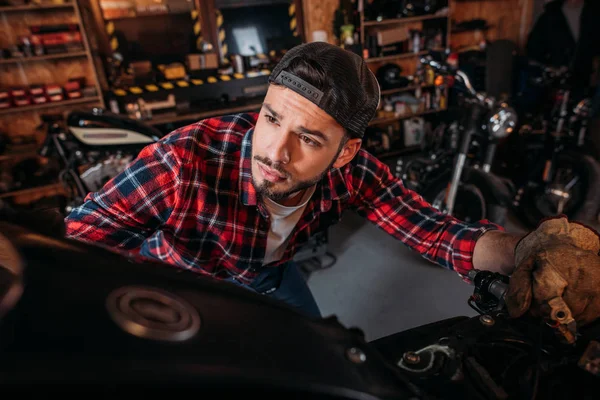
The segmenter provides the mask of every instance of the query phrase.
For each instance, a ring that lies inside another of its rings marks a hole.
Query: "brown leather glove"
[[[548,318],[554,321],[570,343],[574,342],[574,337],[570,337],[569,332],[574,335],[576,328],[583,326],[600,317],[600,235],[595,231],[579,223],[569,221],[563,216],[542,221],[536,230],[525,236],[517,245],[515,251],[515,262],[516,268],[511,277],[506,297],[506,303],[510,317],[519,317],[529,310],[533,316]]]

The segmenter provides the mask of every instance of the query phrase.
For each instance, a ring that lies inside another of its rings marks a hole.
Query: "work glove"
[[[600,317],[600,234],[582,224],[570,221],[563,216],[545,220],[533,231],[520,240],[515,249],[515,269],[510,279],[509,287],[505,299],[510,316],[516,318],[521,316],[529,310],[531,315],[549,319],[560,331],[569,343],[574,343],[576,330]]]

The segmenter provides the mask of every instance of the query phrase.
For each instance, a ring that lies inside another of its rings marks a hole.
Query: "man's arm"
[[[509,233],[498,231],[490,231],[482,235],[477,241],[473,254],[473,268],[480,270],[487,270],[501,273],[505,275],[511,275],[515,267],[515,259],[514,255],[516,246],[519,241],[524,235],[521,234]]]
[[[65,219],[67,237],[78,240],[125,250],[137,249],[145,239],[167,222],[176,206],[179,198],[180,179],[179,177],[180,163],[171,145],[162,142],[158,142],[145,147],[134,161],[122,172],[109,181],[100,191],[88,194],[84,203],[72,211]]]
[[[486,253],[488,248],[495,245],[487,243],[491,236],[479,242],[490,231],[502,231],[503,227],[484,221],[466,223],[441,212],[433,207],[415,192],[407,189],[400,179],[394,177],[387,166],[362,149],[344,172],[352,194],[351,204],[361,216],[365,217],[377,226],[423,256],[424,258],[445,268],[456,271],[462,276],[466,275],[474,266],[473,254],[476,246],[482,246],[478,248],[477,265],[491,269],[509,264],[508,256],[504,254],[502,259],[495,259]]]

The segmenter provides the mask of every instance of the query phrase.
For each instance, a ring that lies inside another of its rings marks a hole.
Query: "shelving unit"
[[[40,192],[48,192],[52,193],[56,191],[63,191],[63,186],[59,183],[53,183],[47,185],[39,186],[23,189],[8,192],[4,193],[0,193],[0,199],[3,198],[15,197],[25,195],[32,195],[36,194]]]
[[[0,12],[11,12],[32,11],[50,11],[58,9],[66,9],[74,7],[74,3],[69,1],[61,4],[56,4],[34,5],[9,6],[0,6]]]
[[[365,40],[365,31],[374,27],[380,27],[394,25],[404,25],[433,20],[447,19],[446,40],[447,45],[450,41],[451,27],[450,13],[451,7],[451,1],[449,1],[447,12],[443,14],[435,14],[412,17],[387,19],[383,19],[375,21],[371,21],[365,20],[364,11],[359,12],[360,22],[360,41],[364,46]],[[416,53],[409,53],[395,56],[398,58],[407,58],[414,57]],[[394,56],[387,56],[385,57],[373,57],[381,59],[378,61],[392,60]],[[373,58],[369,58],[368,60],[373,60]]]
[[[187,113],[184,115],[172,115],[156,116],[146,122],[151,125],[159,125],[172,123],[181,121],[183,118],[191,120],[197,120],[232,113],[236,113],[254,111],[259,111],[263,103],[253,103],[234,107],[230,107],[222,109],[217,109],[200,111],[196,113]]]
[[[20,63],[41,61],[56,60],[72,58],[83,57],[87,57],[87,52],[83,51],[79,51],[77,52],[65,53],[36,56],[16,58],[0,59],[0,65],[5,64],[13,64]]]
[[[360,25],[360,39],[363,49],[367,49],[366,39],[369,34],[381,29],[386,30],[396,27],[420,30],[424,28],[424,24],[440,26],[443,37],[442,44],[444,48],[425,49],[421,48],[417,51],[380,56],[375,56],[368,50],[364,50],[363,56],[369,68],[375,75],[380,67],[388,63],[398,64],[402,69],[402,76],[414,76],[417,69],[419,58],[433,51],[443,52],[450,47],[452,1],[449,1],[448,7],[433,14],[410,17],[373,20],[365,20],[365,14],[368,10],[359,10]],[[427,109],[421,104],[418,112],[412,113],[392,114],[380,111],[377,117],[370,121],[369,126],[385,132],[389,138],[398,138],[398,123],[415,117],[434,116],[447,108],[439,108]],[[433,98],[435,94],[435,86],[428,79],[427,84],[423,82],[414,84],[402,88],[387,89],[381,90],[382,106],[391,95],[410,92],[416,92],[420,90]],[[374,153],[377,157],[382,158],[400,156],[412,151],[418,151],[420,146],[411,146],[406,142],[405,146],[393,146],[385,151]],[[448,89],[442,89],[442,95],[448,98]]]
[[[359,11],[360,27],[360,41],[364,48],[366,47],[365,42],[366,32],[372,30],[376,30],[377,27],[384,27],[388,28],[393,25],[397,26],[418,24],[427,21],[442,20],[446,20],[445,39],[445,48],[449,48],[451,32],[451,19],[452,1],[449,1],[448,7],[433,14],[413,17],[382,19],[374,21],[365,19],[365,14],[364,10]],[[402,66],[412,65],[416,65],[417,58],[425,55],[429,53],[430,49],[415,52],[403,53],[375,57],[371,56],[365,57],[365,61],[374,73],[381,64],[391,62],[397,63]],[[436,48],[430,50],[437,51],[444,51],[444,48]],[[414,72],[409,68],[407,74],[410,75]],[[381,95],[390,94],[385,91]]]
[[[413,113],[409,113],[398,116],[389,117],[383,118],[375,118],[370,121],[369,125],[371,126],[385,124],[392,123],[406,119],[409,119],[414,117],[421,116],[429,114],[437,113],[444,110],[439,110],[429,110]]]
[[[94,96],[94,97],[74,99],[61,101],[57,102],[47,102],[47,103],[31,105],[19,107],[13,107],[6,109],[0,110],[0,115],[7,115],[24,112],[37,111],[49,108],[58,107],[62,107],[85,104],[90,103],[96,103],[101,101],[101,98],[98,96]]]
[[[365,59],[365,62],[370,63],[383,62],[396,60],[403,59],[413,58],[417,56],[427,55],[428,51],[420,51],[422,52],[414,53],[402,53],[394,55],[378,57],[372,57]]]
[[[363,21],[363,26],[377,26],[393,24],[402,24],[415,22],[419,22],[428,20],[439,19],[447,18],[447,15],[438,15],[434,14],[432,15],[426,15],[422,16],[401,18],[389,19],[385,19],[378,21]]]
[[[423,85],[412,85],[401,88],[394,89],[382,90],[381,93],[382,96],[394,94],[404,92],[411,91],[415,90],[419,88],[424,89],[432,88],[435,86],[433,85],[421,84]]]
[[[105,107],[98,77],[78,3],[76,0],[69,0],[62,3],[37,5],[33,4],[17,6],[0,6],[0,30],[7,33],[0,38],[0,49],[17,44],[18,37],[30,35],[29,26],[40,25],[77,24],[82,42],[82,49],[70,52],[0,59],[0,88],[25,87],[54,84],[62,86],[71,78],[85,78],[86,86],[95,87],[95,96],[70,99],[65,96],[65,100],[22,106],[13,106],[0,110],[0,130],[10,137],[34,136],[38,146],[42,143],[45,137],[45,132],[36,129],[42,122],[41,113],[64,113],[73,107],[86,106]],[[20,204],[36,200],[45,196],[65,192],[59,183],[51,183],[46,185],[21,189],[0,193],[0,199],[10,199]],[[0,155],[1,169],[10,170],[11,165],[27,159],[37,158],[38,153],[34,150],[20,151],[14,150]]]

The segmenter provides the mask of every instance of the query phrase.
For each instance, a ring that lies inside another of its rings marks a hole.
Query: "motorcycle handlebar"
[[[430,56],[421,57],[420,61],[422,64],[427,65],[439,72],[445,74],[451,74],[455,77],[462,81],[471,96],[477,100],[482,106],[489,108],[493,105],[494,101],[486,96],[485,94],[478,93],[473,86],[468,76],[464,71],[452,69],[449,65],[436,61]]]
[[[468,276],[476,285],[481,285],[486,278],[485,286],[484,290],[495,298],[504,303],[505,296],[508,289],[508,284],[503,281],[506,277],[506,276],[498,274],[497,275],[489,273],[489,276],[484,277],[480,274],[488,275],[486,272],[477,270],[473,270],[469,271]]]
[[[505,307],[505,298],[509,285],[508,283],[509,279],[507,276],[489,271],[482,271],[474,269],[468,272],[467,276],[471,281],[475,287],[474,294],[472,298],[478,310],[479,311],[484,313],[493,310],[499,310]]]

